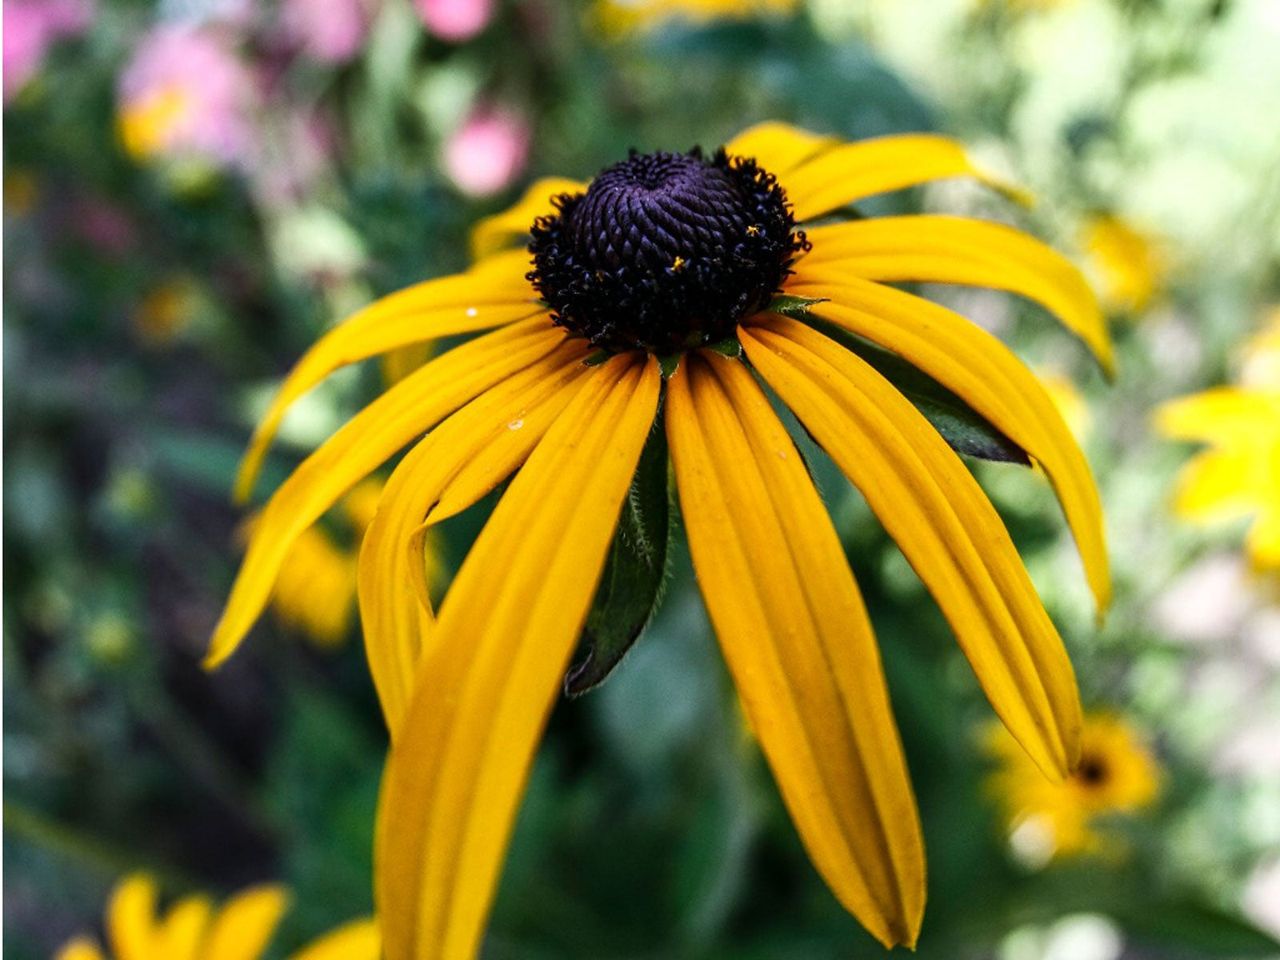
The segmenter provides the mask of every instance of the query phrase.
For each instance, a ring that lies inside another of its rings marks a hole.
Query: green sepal
[[[613,356],[608,350],[600,349],[591,354],[582,361],[584,365],[590,367],[601,365]]]
[[[739,341],[735,335],[713,343],[706,344],[706,348],[730,359],[737,359],[741,357],[743,353],[743,349]]]
[[[934,427],[957,453],[985,460],[1029,466],[1031,461],[1026,451],[978,413],[959,396],[899,356],[835,325],[810,317],[811,324],[856,354],[894,385]]]
[[[658,605],[666,578],[673,517],[668,480],[668,449],[660,417],[645,445],[623,509],[599,587],[589,613],[579,647],[582,654],[564,677],[565,696],[578,697],[602,683],[640,636]]]
[[[662,378],[665,381],[675,374],[678,369],[682,354],[676,354],[657,357]]]
[[[774,297],[766,307],[764,312],[775,313],[794,318],[799,318],[807,315],[810,307],[816,304],[827,302],[828,298],[811,298],[785,294],[781,294]]]

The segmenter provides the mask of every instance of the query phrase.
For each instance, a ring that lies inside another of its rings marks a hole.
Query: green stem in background
[[[142,868],[158,879],[167,889],[192,889],[197,886],[192,878],[168,864],[140,863],[135,849],[120,847],[44,815],[21,804],[7,800],[3,803],[3,819],[6,836],[19,839],[51,854],[81,863],[111,879]]]

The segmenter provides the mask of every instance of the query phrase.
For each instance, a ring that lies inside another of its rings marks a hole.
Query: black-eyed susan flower
[[[1110,365],[1109,344],[1098,309],[1077,270],[1039,242],[1006,226],[937,215],[851,220],[838,214],[862,198],[943,177],[976,174],[961,147],[939,136],[901,136],[848,145],[776,123],[750,129],[717,152],[633,154],[589,182],[541,181],[515,208],[481,223],[472,238],[479,262],[467,273],[420,284],[373,304],[327,334],[292,371],[251,443],[239,487],[246,494],[288,404],[339,366],[429,338],[493,329],[435,358],[385,392],[304,462],[267,503],[210,649],[210,666],[229,656],[263,608],[291,543],[357,481],[411,443],[389,480],[361,551],[359,599],[368,656],[392,738],[377,827],[376,892],[388,959],[472,956],[477,949],[532,756],[593,602],[623,505],[656,459],[665,502],[667,443],[689,543],[705,602],[746,711],[805,846],[836,897],[885,945],[915,942],[924,906],[924,859],[916,810],[870,624],[836,532],[797,449],[764,390],[768,384],[859,489],[940,605],[997,713],[1039,768],[1060,779],[1076,764],[1080,712],[1071,664],[998,515],[956,453],[906,396],[852,348],[874,342],[945,386],[1040,466],[1058,491],[1101,608],[1109,586],[1098,496],[1083,457],[1039,381],[997,340],[962,317],[883,282],[914,280],[987,285],[1019,293],[1050,307]],[[422,532],[515,475],[447,592],[437,618],[424,600]]]
[[[988,778],[987,788],[1004,815],[1014,849],[1031,864],[1040,865],[1057,856],[1114,854],[1122,850],[1122,842],[1106,830],[1106,821],[1142,810],[1155,800],[1159,791],[1159,769],[1150,751],[1133,727],[1120,717],[1105,712],[1086,715],[1082,729],[1080,762],[1070,776],[1059,782],[1047,780],[1003,727],[991,726],[984,746],[999,766]]]
[[[154,880],[146,874],[134,874],[120,881],[110,899],[105,917],[106,953],[92,936],[78,936],[61,948],[55,960],[259,960],[265,956],[276,929],[288,905],[288,894],[281,886],[267,885],[245,889],[217,909],[208,897],[196,894],[180,900],[161,916],[158,911],[158,889]],[[348,923],[320,937],[291,956],[290,960],[379,960],[381,953],[380,935],[375,920],[365,918]]]
[[[1245,548],[1252,564],[1259,570],[1280,571],[1280,311],[1275,312],[1267,327],[1246,345],[1244,374],[1239,384],[1215,388],[1165,403],[1157,412],[1156,425],[1163,434],[1174,439],[1204,443],[1208,448],[1194,456],[1179,475],[1172,504],[1177,515],[1194,523],[1211,524],[1251,517]]]

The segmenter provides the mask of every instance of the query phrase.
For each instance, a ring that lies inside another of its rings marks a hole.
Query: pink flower
[[[355,56],[364,41],[369,23],[368,4],[360,0],[285,0],[282,14],[284,31],[292,40],[301,45],[307,56],[324,63],[343,63]]]
[[[447,174],[460,190],[472,196],[485,196],[498,192],[511,184],[522,173],[528,157],[530,134],[528,124],[524,117],[512,111],[500,108],[475,111],[449,138],[444,147],[444,167]]]
[[[454,43],[465,41],[479,33],[485,28],[493,17],[494,9],[493,0],[415,0],[415,6],[420,17],[429,32],[443,40]]]
[[[6,104],[37,73],[51,44],[60,38],[72,36],[83,31],[92,19],[94,8],[92,0],[5,0],[3,7],[3,93]]]
[[[119,112],[121,137],[127,150],[139,160],[159,156],[203,159],[221,165],[247,166],[254,143],[251,116],[258,97],[252,73],[221,36],[213,31],[163,25],[152,30],[141,40],[119,82]]]

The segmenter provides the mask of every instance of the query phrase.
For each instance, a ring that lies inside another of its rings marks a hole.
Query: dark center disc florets
[[[536,220],[529,247],[535,266],[528,276],[553,311],[555,322],[609,352],[640,348],[664,356],[731,337],[739,320],[765,306],[779,288],[798,252],[808,247],[803,232],[797,230],[782,187],[751,159],[728,157],[722,148],[709,160],[698,147],[685,154],[663,152],[641,155],[633,151],[628,159],[602,171],[583,194],[562,194],[553,201],[558,213]]]

